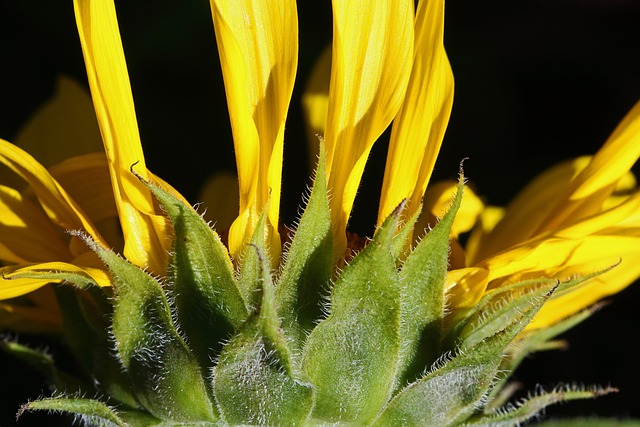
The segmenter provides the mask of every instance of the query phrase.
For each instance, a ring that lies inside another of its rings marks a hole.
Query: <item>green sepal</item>
[[[388,399],[393,389],[400,345],[399,333],[400,325],[400,295],[394,250],[394,237],[399,214],[395,213],[389,216],[378,230],[374,238],[351,262],[338,277],[331,296],[331,312],[312,332],[303,349],[303,369],[315,387],[316,397],[312,416],[316,421],[335,422],[344,421],[363,425],[370,421]]]
[[[449,360],[438,362],[435,369],[428,373],[424,377],[408,386],[395,396],[377,419],[375,425],[382,426],[392,425],[415,426],[453,426],[465,420],[482,404],[494,385],[506,349],[516,337],[526,326],[551,294],[552,290],[537,299],[533,299],[528,306],[524,306],[519,314],[505,320],[503,328],[471,346],[471,341],[460,347],[457,355]]]
[[[65,337],[71,349],[84,368],[96,381],[96,386],[100,393],[105,393],[112,398],[133,408],[140,406],[131,392],[129,380],[123,371],[118,361],[113,355],[113,346],[108,334],[107,316],[111,316],[111,310],[105,312],[102,290],[94,286],[92,293],[66,286],[57,286],[55,290],[57,299],[61,309]]]
[[[241,256],[239,266],[238,285],[241,293],[247,303],[250,312],[253,312],[260,303],[260,288],[264,273],[262,257],[268,257],[268,251],[265,250],[265,234],[266,220],[268,208],[266,206],[257,223],[249,245],[246,246]]]
[[[294,371],[286,339],[280,327],[275,305],[274,288],[269,275],[270,264],[259,248],[250,245],[247,249],[256,251],[258,259],[261,263],[262,276],[258,295],[260,302],[259,310],[224,347],[214,371],[214,391],[222,416],[227,423],[234,425],[296,425],[305,420],[312,406],[312,387],[299,380],[299,373]]]
[[[400,386],[413,381],[439,357],[442,352],[442,336],[445,301],[444,285],[448,267],[448,259],[450,247],[449,238],[455,216],[460,206],[464,189],[464,182],[461,175],[458,185],[457,192],[452,201],[451,207],[441,220],[422,239],[406,260],[400,273],[401,295],[401,341],[400,362],[397,376]]]
[[[84,421],[88,425],[127,427],[127,424],[116,414],[115,410],[100,401],[91,399],[63,397],[55,397],[36,400],[23,404],[15,418],[19,418],[24,412],[31,411],[37,411],[60,412],[74,414]]]
[[[537,305],[538,301],[550,295],[558,287],[558,282],[554,280],[540,280],[528,287],[521,289],[521,292],[510,292],[490,300],[478,313],[467,321],[457,338],[461,347],[467,348],[471,348],[483,340],[503,330],[516,319],[520,318],[524,312]]]
[[[595,387],[589,389],[565,386],[557,388],[550,392],[539,391],[536,395],[520,401],[516,405],[510,404],[495,412],[497,414],[478,416],[473,417],[464,425],[469,427],[474,426],[511,427],[515,425],[519,425],[536,416],[547,407],[554,404],[575,400],[591,399],[618,391],[617,389],[611,388],[603,388]]]
[[[40,279],[38,280],[46,279],[52,282],[66,282],[71,283],[81,289],[87,289],[94,286],[98,286],[90,276],[77,273],[66,272],[45,270],[39,271],[31,270],[27,272],[20,272],[11,274],[8,278],[13,279]]]
[[[556,349],[566,347],[562,341],[553,341],[553,338],[571,329],[591,316],[601,306],[597,304],[596,305],[581,311],[565,319],[550,326],[525,332],[518,337],[517,345],[511,347],[509,353],[509,364],[506,369],[513,371],[518,367],[525,357],[535,352]]]
[[[286,254],[286,260],[276,288],[276,303],[282,326],[294,351],[299,351],[309,332],[315,327],[317,320],[322,317],[321,302],[322,294],[330,280],[333,261],[333,244],[329,205],[326,183],[324,144],[320,143],[320,154],[313,187],[303,214],[300,220],[289,249]]]
[[[201,369],[193,354],[177,331],[172,319],[170,306],[160,283],[146,272],[107,249],[103,248],[85,236],[79,235],[85,239],[89,245],[107,265],[113,277],[114,295],[114,306],[112,322],[112,333],[116,343],[117,354],[130,379],[133,391],[140,404],[157,418],[177,422],[189,422],[216,421],[218,417],[210,400]]]
[[[201,365],[206,369],[210,369],[213,352],[220,349],[222,342],[228,339],[248,316],[247,306],[235,280],[232,264],[226,249],[217,235],[196,211],[173,195],[149,182],[142,180],[163,206],[173,226],[174,232],[173,248],[169,266],[169,272],[178,321]]]

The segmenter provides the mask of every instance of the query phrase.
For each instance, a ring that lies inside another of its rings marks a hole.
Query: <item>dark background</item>
[[[446,44],[456,79],[456,94],[452,118],[435,173],[434,179],[455,177],[461,157],[470,157],[465,164],[467,177],[490,204],[505,204],[537,173],[561,160],[595,152],[624,115],[640,97],[640,1],[630,0],[533,0],[526,2],[503,1],[447,0]],[[192,202],[199,186],[214,170],[234,168],[230,130],[208,2],[203,0],[186,2],[116,2],[144,149],[150,169],[177,187]],[[550,387],[559,382],[611,384],[622,392],[590,402],[565,404],[546,411],[550,415],[640,416],[637,387],[640,383],[638,332],[640,289],[632,287],[612,298],[610,305],[564,337],[572,344],[568,351],[535,355],[515,375],[530,391],[538,383]],[[11,141],[20,127],[42,102],[52,95],[57,74],[65,73],[86,84],[86,77],[74,21],[71,1],[0,1],[0,137]],[[330,1],[299,0],[300,66],[287,127],[282,211],[284,223],[292,223],[307,181],[305,135],[298,106],[301,90],[314,58],[331,39]],[[16,407],[29,397],[35,398],[45,390],[36,375],[17,371],[5,355],[0,355],[0,426],[12,426]],[[371,234],[386,150],[383,142],[375,147],[354,212],[353,229],[362,234]],[[30,413],[17,425],[53,425]],[[66,425],[70,420],[60,418],[59,425]]]

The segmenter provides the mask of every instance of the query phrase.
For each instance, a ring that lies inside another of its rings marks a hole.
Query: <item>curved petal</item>
[[[244,0],[230,1],[210,0],[211,7],[223,74],[234,141],[240,191],[240,213],[230,230],[229,246],[232,256],[238,256],[251,237],[260,213],[268,204],[269,240],[274,260],[281,253],[278,231],[284,128],[297,68],[298,34],[296,3],[292,0]]]
[[[133,100],[114,6],[112,0],[74,0],[76,20],[85,61],[90,88],[110,168],[111,179],[125,238],[124,254],[132,262],[142,267],[149,267],[153,273],[162,274],[165,269],[166,254],[171,244],[170,239],[164,238],[168,226],[164,217],[157,212],[150,192],[130,171],[131,165],[136,164],[136,172],[146,180],[148,177],[138,131]]]
[[[24,179],[30,185],[47,215],[53,222],[66,230],[77,229],[82,229],[89,233],[94,239],[102,244],[104,243],[95,227],[79,206],[56,180],[50,175],[48,171],[27,153],[12,144],[0,139],[0,161]]]
[[[499,286],[506,281],[520,280],[524,277],[555,277],[558,273],[570,266],[589,265],[589,270],[582,274],[605,269],[616,264],[624,254],[636,254],[640,243],[640,238],[633,236],[620,236],[594,235],[581,239],[569,239],[554,237],[536,239],[529,241],[486,259],[477,266],[490,270],[489,279],[491,288]]]
[[[394,121],[386,164],[377,224],[381,224],[402,200],[410,200],[406,214],[409,218],[418,210],[432,172],[444,135],[449,119],[453,102],[454,84],[452,71],[443,45],[444,25],[444,0],[421,0],[418,5],[416,16],[416,28],[413,66],[404,102]]]
[[[607,141],[593,157],[591,161],[576,177],[564,196],[560,198],[539,228],[538,233],[560,227],[578,218],[590,215],[600,209],[603,201],[607,199],[616,187],[618,181],[624,177],[640,156],[640,100],[634,106],[617,127]]]
[[[0,234],[2,238],[0,249],[0,260],[12,263],[35,262],[43,262],[55,259],[72,259],[67,242],[70,237],[62,235],[61,230],[55,228],[41,208],[12,188],[0,186]]]
[[[49,172],[65,189],[82,208],[85,213],[96,223],[109,218],[113,218],[118,216],[110,179],[108,162],[103,152],[76,156],[49,168]]]
[[[604,298],[619,292],[635,281],[640,277],[640,253],[628,253],[622,257],[620,265],[594,278],[590,279],[575,289],[556,298],[551,299],[545,303],[528,328],[537,329],[552,325],[557,322],[594,304]],[[587,270],[592,266],[586,265],[564,272],[564,277],[571,277]]]
[[[28,152],[43,165],[47,167],[60,162],[70,157],[102,150],[102,142],[91,98],[86,90],[74,80],[61,74],[57,79],[54,96],[43,104],[19,132],[13,142],[24,150]]]
[[[513,199],[505,209],[503,217],[492,229],[490,233],[486,233],[474,244],[477,250],[468,250],[468,261],[472,264],[511,246],[527,240],[532,237],[549,212],[554,206],[558,198],[565,194],[572,181],[591,161],[591,157],[585,156],[557,164],[536,177]]]
[[[476,305],[483,295],[487,286],[489,273],[486,269],[480,268],[473,267],[467,268],[457,269],[447,272],[445,287],[447,294],[447,307],[451,310],[470,308]]]
[[[368,155],[375,141],[387,127],[399,109],[404,97],[411,70],[414,37],[413,28],[413,2],[409,0],[382,0],[374,2],[363,0],[333,0],[333,35],[331,80],[325,138],[327,153],[328,189],[332,192],[331,209],[335,253],[337,257],[341,256],[346,246],[345,230]]]

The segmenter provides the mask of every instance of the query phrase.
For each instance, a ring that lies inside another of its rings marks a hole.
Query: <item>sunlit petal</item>
[[[411,69],[414,37],[413,2],[409,0],[386,0],[374,2],[359,0],[333,0],[333,36],[331,81],[325,138],[327,153],[328,186],[333,195],[331,201],[332,224],[334,229],[334,245],[337,256],[341,256],[346,244],[345,230],[368,155],[375,141],[387,127],[399,109],[404,97]]]
[[[89,233],[97,242],[104,243],[93,224],[79,206],[56,180],[50,175],[48,171],[27,153],[0,138],[0,161],[25,180],[34,192],[47,215],[54,223],[66,230],[77,229],[82,229]]]
[[[602,299],[619,292],[640,277],[640,254],[636,252],[628,253],[623,256],[619,265],[597,277],[588,280],[577,289],[547,301],[535,318],[529,329],[536,329],[552,325],[558,321],[592,305]],[[589,265],[573,267],[573,274],[579,276],[581,272],[590,271],[593,267]],[[566,277],[570,277],[571,271],[562,272]]]
[[[112,191],[108,162],[103,152],[74,157],[53,166],[49,170],[50,174],[56,179],[82,208],[85,213],[96,223],[105,219],[117,217],[117,209]]]
[[[297,69],[298,33],[296,3],[291,0],[247,0],[229,1],[211,0],[211,7],[223,74],[234,141],[240,192],[240,213],[230,230],[229,246],[232,256],[238,256],[251,237],[260,213],[269,202],[269,230],[272,255],[279,256],[280,244],[278,230],[284,127]]]
[[[403,199],[410,200],[406,214],[409,218],[418,210],[433,169],[449,119],[453,102],[454,83],[451,68],[443,44],[444,22],[444,0],[424,0],[419,2],[416,17],[416,27],[413,66],[405,99],[393,125],[382,190],[378,219],[379,225]]]
[[[20,263],[27,261],[34,262],[42,262],[54,259],[67,259],[72,258],[67,243],[69,237],[62,234],[60,230],[55,228],[41,208],[12,188],[0,186],[0,234],[2,238],[2,243],[0,247],[0,259],[7,262]]]
[[[574,180],[564,196],[560,198],[554,208],[549,212],[548,217],[539,228],[539,232],[560,227],[566,223],[594,213],[615,189],[618,181],[624,177],[635,163],[640,155],[640,100],[631,110],[617,127],[604,145],[593,157],[591,161]]]
[[[138,265],[149,268],[156,273],[164,273],[166,252],[169,248],[170,240],[163,238],[168,230],[165,218],[156,211],[150,191],[130,172],[131,165],[138,163],[134,171],[144,178],[148,178],[138,131],[133,100],[113,2],[109,0],[74,0],[75,14],[92,96],[109,164],[115,199],[117,204],[125,238],[124,254],[129,260]]]

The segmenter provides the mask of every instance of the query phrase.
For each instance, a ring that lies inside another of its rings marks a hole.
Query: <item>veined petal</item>
[[[279,255],[280,245],[278,231],[284,128],[297,68],[298,32],[296,3],[292,0],[243,0],[231,1],[211,0],[211,7],[223,74],[235,148],[240,193],[240,213],[230,230],[229,246],[232,256],[238,256],[251,238],[261,212],[268,204],[269,241],[273,255]]]
[[[603,202],[615,188],[618,181],[624,177],[635,163],[640,155],[640,101],[635,104],[603,146],[594,156],[589,164],[576,176],[566,194],[560,198],[538,230],[540,232],[560,227],[570,221],[580,217],[587,216],[598,210]]]
[[[368,155],[375,141],[387,127],[399,109],[404,97],[411,70],[414,37],[413,4],[412,0],[383,0],[374,2],[362,0],[333,0],[333,34],[331,79],[325,139],[327,154],[328,188],[332,192],[331,207],[335,254],[339,258],[346,247],[345,230]]]
[[[66,230],[75,229],[83,229],[93,237],[98,243],[105,244],[92,223],[79,206],[68,194],[62,186],[50,175],[48,171],[27,153],[0,138],[0,161],[24,179],[30,185],[47,215],[53,222]]]
[[[124,254],[132,262],[159,274],[164,273],[166,254],[172,241],[166,238],[167,221],[156,211],[150,191],[129,171],[132,165],[137,164],[135,171],[145,179],[149,178],[140,141],[131,91],[113,0],[74,0],[76,20],[85,61],[90,88],[109,164],[113,190],[125,238]]]
[[[589,265],[590,271],[581,272],[586,274],[605,269],[616,264],[624,255],[637,253],[640,242],[640,238],[633,236],[620,236],[594,235],[581,239],[569,239],[554,237],[534,239],[486,259],[476,266],[490,270],[489,279],[491,288],[499,286],[506,280],[510,281],[536,277],[556,277],[557,273],[568,267],[576,265]]]
[[[49,172],[65,189],[82,208],[89,218],[95,223],[118,216],[110,179],[108,162],[103,152],[78,156],[68,159],[49,168]]]
[[[452,270],[447,273],[445,287],[447,294],[447,307],[453,310],[473,307],[482,297],[487,287],[489,272],[482,268],[472,267]]]
[[[378,217],[379,225],[403,199],[410,200],[406,214],[410,218],[419,208],[439,152],[450,115],[453,102],[454,83],[452,71],[443,45],[444,23],[444,0],[421,0],[418,5],[416,16],[416,26],[413,66],[405,98],[393,125],[386,165]]]
[[[473,244],[476,249],[467,248],[468,263],[473,264],[491,255],[517,244],[527,240],[532,237],[549,212],[554,207],[556,202],[568,189],[573,179],[591,162],[591,156],[584,156],[557,164],[534,178],[507,206],[501,219],[492,229],[490,233],[476,234],[478,241]]]
[[[68,236],[61,235],[61,230],[56,229],[41,208],[12,188],[0,186],[0,234],[2,238],[0,249],[0,259],[11,263],[34,262],[43,262],[55,259],[71,259],[72,255],[66,242]]]
[[[628,253],[622,257],[620,264],[612,269],[579,285],[579,287],[556,298],[551,299],[545,303],[528,328],[537,329],[552,325],[557,322],[594,304],[601,299],[619,292],[632,283],[640,277],[640,253]],[[571,277],[592,269],[591,265],[575,266],[569,271],[563,271],[564,277]]]

